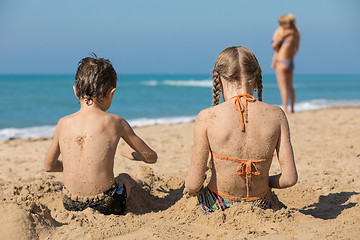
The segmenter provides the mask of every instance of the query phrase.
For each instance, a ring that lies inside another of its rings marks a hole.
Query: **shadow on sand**
[[[353,207],[357,204],[352,202],[351,203],[343,204],[348,201],[351,196],[359,194],[358,192],[341,192],[339,193],[331,193],[325,196],[321,195],[319,198],[319,202],[311,205],[305,206],[303,209],[299,210],[301,213],[325,220],[331,219],[335,219],[339,215],[340,215],[343,210],[348,209]]]
[[[145,214],[151,212],[156,212],[165,210],[172,206],[183,197],[184,184],[179,181],[179,188],[174,189],[169,187],[167,188],[168,183],[163,185],[167,187],[157,186],[140,181],[138,182],[131,178],[127,180],[134,186],[131,192],[131,196],[127,200],[127,211],[137,215]],[[161,195],[165,197],[156,196]]]

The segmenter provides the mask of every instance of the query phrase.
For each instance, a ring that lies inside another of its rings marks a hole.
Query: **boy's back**
[[[113,170],[114,159],[118,142],[122,138],[132,149],[127,152],[123,152],[122,155],[132,160],[154,163],[157,161],[157,154],[140,138],[134,132],[128,123],[121,117],[105,112],[110,108],[116,88],[117,75],[109,60],[95,57],[83,58],[79,64],[75,79],[74,93],[80,101],[80,110],[74,114],[61,118],[56,128],[53,141],[44,160],[44,169],[49,172],[63,172],[63,203],[66,210],[80,211],[90,207],[106,214],[120,214],[124,213],[127,197],[131,191],[132,186],[130,176],[122,173],[119,182],[115,182]],[[62,160],[57,159],[61,154]]]
[[[113,167],[116,148],[120,138],[119,129],[119,125],[120,117],[97,110],[84,112],[80,111],[69,116],[62,118],[59,122],[59,140],[60,150],[62,154],[63,166],[63,178],[64,184],[69,191],[75,194],[84,196],[93,195],[103,192],[113,184],[114,180]]]

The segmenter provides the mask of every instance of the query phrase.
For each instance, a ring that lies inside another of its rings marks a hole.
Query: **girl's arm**
[[[207,136],[207,131],[206,122],[208,118],[208,110],[202,110],[198,115],[195,122],[194,133],[194,144],[190,166],[190,169],[185,181],[185,187],[187,191],[191,194],[195,194],[197,192],[202,188],[205,177],[205,173],[206,171],[209,154],[209,144]]]
[[[133,151],[123,151],[122,150],[121,155],[135,161],[142,161],[146,163],[155,163],[157,160],[157,156],[156,152],[151,149],[141,138],[137,136],[127,121],[121,118],[121,125],[120,129],[122,130],[121,136],[124,140],[135,152]]]
[[[60,124],[61,126],[60,120],[55,130],[54,137],[51,145],[45,158],[44,163],[44,170],[47,172],[62,172],[63,170],[63,166],[62,161],[58,160],[59,154],[60,156],[59,138]]]
[[[290,187],[296,184],[298,177],[296,168],[295,164],[293,151],[290,138],[290,134],[288,122],[285,115],[281,109],[282,114],[280,134],[276,149],[280,165],[281,170],[281,174],[275,175],[269,177],[269,184],[271,188],[285,188]]]

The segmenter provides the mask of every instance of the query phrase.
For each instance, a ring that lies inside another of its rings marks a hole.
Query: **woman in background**
[[[299,30],[297,29],[295,16],[290,13],[284,16],[280,16],[279,21],[279,26],[274,33],[273,38],[272,45],[271,45],[274,51],[274,55],[272,63],[272,66],[275,70],[277,80],[281,96],[283,109],[285,113],[288,113],[288,99],[290,99],[290,112],[293,113],[294,111],[295,97],[295,92],[293,84],[294,58],[299,48],[300,36]]]

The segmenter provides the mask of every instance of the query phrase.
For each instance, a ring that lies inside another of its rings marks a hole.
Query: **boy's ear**
[[[105,94],[111,97],[112,99],[116,90],[116,88],[111,88],[113,89],[109,89],[107,93]]]
[[[79,98],[78,94],[76,90],[76,86],[74,85],[73,84],[73,88],[75,96],[79,99]]]

